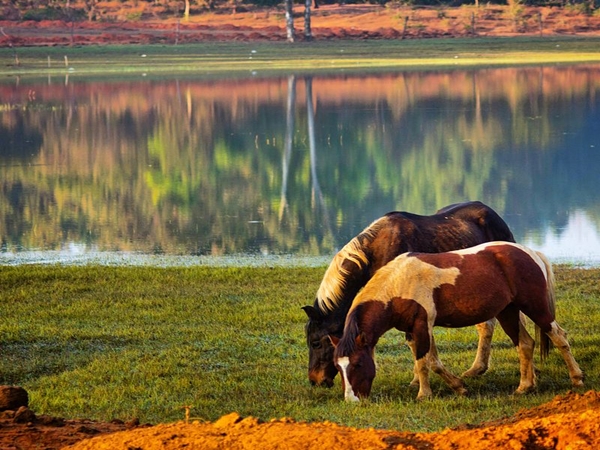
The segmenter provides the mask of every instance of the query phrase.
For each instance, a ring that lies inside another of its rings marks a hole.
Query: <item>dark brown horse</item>
[[[333,348],[328,336],[341,337],[347,312],[357,293],[379,269],[400,254],[411,251],[435,253],[464,248],[491,241],[515,241],[512,233],[502,218],[490,207],[480,202],[467,202],[447,206],[431,216],[422,216],[406,212],[391,212],[376,220],[348,243],[335,255],[321,282],[314,305],[303,308],[307,315],[306,336],[309,352],[308,377],[312,384],[331,387],[337,371],[333,363]],[[471,368],[464,373],[465,377],[481,375],[489,368],[490,350],[495,321],[478,324],[479,340],[476,357]]]
[[[337,253],[324,275],[313,306],[302,307],[309,318],[305,329],[309,352],[308,376],[311,383],[331,387],[337,371],[333,363],[333,349],[328,336],[341,337],[346,316],[354,298],[359,291],[379,269],[400,254],[411,251],[434,253],[460,249],[491,241],[514,241],[513,234],[500,216],[491,207],[476,201],[447,206],[433,215],[423,216],[405,212],[391,212],[376,220],[348,243]],[[479,341],[477,355],[471,368],[462,376],[475,376],[483,374],[489,366],[490,347],[494,326],[492,322],[478,325]]]
[[[401,255],[379,270],[356,297],[348,313],[342,339],[332,338],[335,347],[334,361],[341,374],[346,400],[356,401],[369,395],[375,374],[374,349],[380,337],[387,331],[393,328],[412,334],[411,348],[415,359],[419,381],[418,400],[432,395],[429,383],[429,366],[450,386],[459,394],[467,392],[461,379],[450,373],[439,360],[433,337],[433,326],[460,328],[496,318],[518,350],[521,378],[516,394],[527,393],[535,387],[533,356],[535,343],[524,326],[520,316],[521,312],[533,321],[538,331],[542,358],[547,355],[551,342],[559,348],[566,363],[573,386],[583,386],[583,373],[571,353],[566,334],[555,321],[554,278],[551,265],[543,254],[517,244],[505,242],[491,242],[467,249],[438,254],[410,253]]]

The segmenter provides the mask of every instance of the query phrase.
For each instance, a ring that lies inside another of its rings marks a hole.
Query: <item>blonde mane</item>
[[[355,264],[360,271],[369,264],[369,260],[362,243],[365,238],[370,242],[388,219],[385,216],[376,220],[344,246],[335,256],[327,269],[317,292],[317,304],[322,311],[331,311],[336,308],[343,297],[347,279],[352,273],[343,267],[343,261],[348,260]]]

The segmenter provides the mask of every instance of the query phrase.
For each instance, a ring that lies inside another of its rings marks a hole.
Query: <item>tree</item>
[[[189,19],[190,11],[190,0],[185,0],[184,19],[186,21],[190,20]]]
[[[306,41],[308,41],[312,40],[311,23],[311,6],[312,0],[305,0],[304,26],[304,37]]]
[[[88,18],[88,21],[91,22],[95,19],[98,0],[84,0],[85,8],[84,8]]]
[[[294,42],[295,40],[294,32],[293,13],[293,0],[285,0],[285,13],[286,19],[287,41],[290,42]]]

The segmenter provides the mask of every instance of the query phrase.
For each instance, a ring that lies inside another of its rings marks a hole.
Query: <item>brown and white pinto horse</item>
[[[311,383],[331,387],[338,372],[333,363],[333,349],[328,336],[341,337],[347,313],[357,293],[379,269],[400,254],[411,251],[435,253],[466,248],[489,241],[514,241],[513,234],[500,216],[491,207],[476,201],[450,205],[429,216],[423,216],[405,212],[391,212],[376,220],[348,243],[335,255],[322,280],[313,306],[302,307],[309,318],[305,329],[309,352],[308,376]],[[479,339],[478,351],[473,366],[462,376],[476,376],[484,373],[489,365],[491,339],[495,321],[478,325]]]
[[[566,334],[555,321],[554,278],[551,265],[544,255],[521,245],[505,242],[490,242],[468,249],[436,254],[410,253],[401,255],[379,270],[356,297],[348,314],[342,339],[331,337],[335,346],[334,361],[341,374],[346,400],[356,401],[369,395],[375,374],[374,350],[379,338],[387,331],[393,328],[412,334],[411,350],[415,359],[420,386],[417,399],[428,397],[432,394],[429,383],[429,368],[440,375],[445,382],[459,394],[467,393],[462,380],[449,372],[439,360],[433,337],[433,326],[460,328],[473,325],[496,317],[518,350],[521,378],[516,393],[527,393],[535,387],[535,376],[533,362],[534,341],[525,328],[521,319],[520,311],[533,321],[539,336],[542,359],[547,355],[551,341],[561,352],[566,363],[573,386],[583,386],[583,373],[571,353]]]

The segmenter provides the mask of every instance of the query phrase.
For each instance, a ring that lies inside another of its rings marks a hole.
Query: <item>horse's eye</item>
[[[312,341],[311,344],[310,343],[312,349],[319,349],[323,346],[322,345],[320,341]]]

